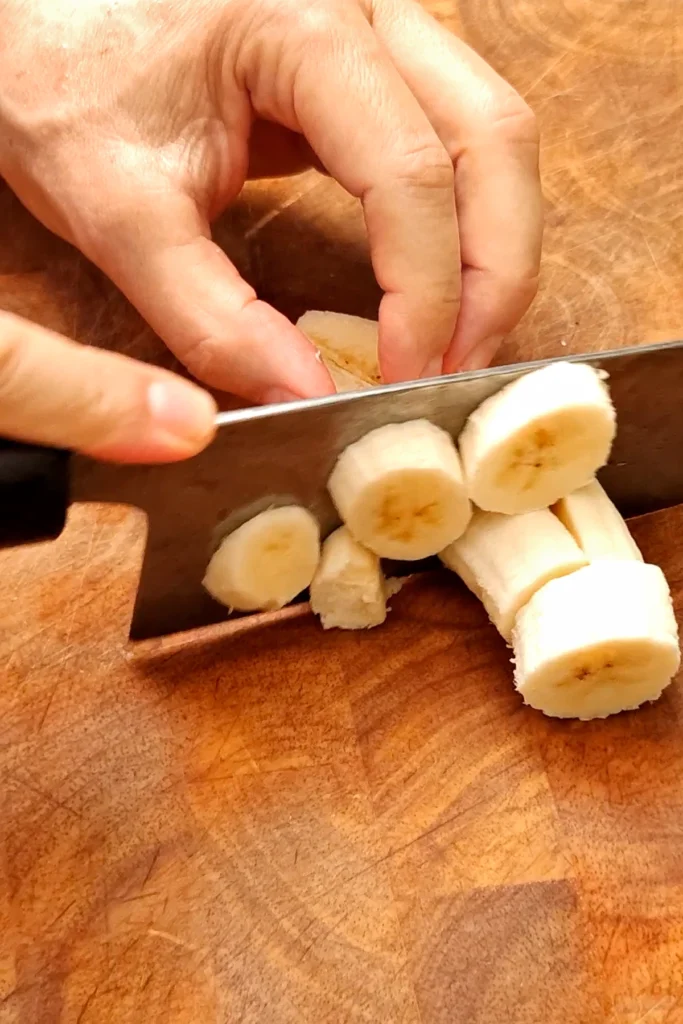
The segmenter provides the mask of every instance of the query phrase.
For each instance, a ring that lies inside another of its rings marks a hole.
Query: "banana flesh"
[[[568,531],[548,509],[511,516],[475,510],[466,532],[440,553],[441,561],[460,576],[464,583],[482,602],[491,620],[503,637],[509,641],[517,612],[543,586],[551,580],[574,572],[587,564],[587,559]]]
[[[643,557],[624,520],[598,481],[592,482],[561,499],[551,509],[571,534],[590,562],[601,559],[636,560],[643,561]]]
[[[463,533],[471,517],[471,506],[467,497],[458,452],[450,435],[427,420],[415,420],[377,428],[346,448],[339,457],[328,482],[328,490],[341,519],[356,540],[380,557],[402,560],[418,560],[436,554]]]
[[[378,556],[355,541],[346,527],[340,527],[325,540],[322,549],[321,559],[310,587],[310,602],[312,611],[319,616],[323,628],[360,629],[373,627],[385,622],[387,611],[387,588]]]
[[[515,666],[515,684],[525,703],[551,717],[589,719],[603,718],[657,699],[680,668],[679,634],[667,582],[660,567],[635,560],[624,561],[608,560],[595,562],[570,575],[552,581],[537,592],[518,614],[512,634]]]
[[[472,413],[462,431],[458,442],[469,495],[474,504],[486,511],[515,514],[546,508],[566,495],[589,482],[608,459],[616,430],[616,414],[601,374],[586,364],[558,362],[523,375],[486,400]]]
[[[320,534],[317,520],[301,506],[283,506],[265,511],[249,520],[225,538],[210,560],[203,582],[205,589],[218,601],[233,610],[247,611],[279,609],[290,602],[310,585],[320,558]]]
[[[355,391],[378,385],[381,381],[378,358],[378,322],[351,315],[326,311],[310,310],[300,317],[296,325],[315,345],[339,392]]]
[[[414,561],[436,554],[482,602],[493,624],[514,651],[514,683],[525,704],[553,717],[589,719],[606,717],[658,699],[681,667],[679,635],[667,581],[661,569],[645,562],[622,517],[597,480],[596,472],[607,462],[616,431],[616,414],[602,373],[582,363],[556,363],[527,374],[482,403],[469,418],[456,444],[450,435],[425,419],[377,428],[347,448],[338,458],[327,487],[343,524],[321,544],[318,523],[306,509],[296,506],[267,510],[227,536],[210,561],[203,583],[209,593],[231,609],[247,611],[282,608],[308,587],[311,607],[324,628],[363,629],[383,624],[387,615],[387,600],[404,581],[384,578],[380,558]],[[322,311],[308,311],[297,324],[314,343],[340,391],[374,387],[380,382],[377,321]]]

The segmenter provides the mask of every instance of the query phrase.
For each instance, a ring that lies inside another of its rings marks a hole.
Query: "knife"
[[[308,507],[318,519],[323,537],[340,523],[325,486],[336,459],[345,447],[377,426],[425,417],[457,437],[468,415],[486,398],[517,377],[555,361],[584,362],[606,371],[619,425],[609,464],[598,473],[602,485],[626,518],[683,503],[683,340],[581,355],[573,355],[272,406],[243,409],[218,415],[216,437],[207,449],[189,460],[156,466],[114,465],[59,450],[10,442],[0,442],[0,547],[57,538],[64,528],[68,507],[71,502],[108,502],[136,506],[148,514],[147,541],[129,633],[131,641],[147,640],[202,627],[238,616],[213,600],[201,585],[206,565],[223,535],[271,505],[296,502]],[[415,572],[416,563],[410,563],[405,572]]]

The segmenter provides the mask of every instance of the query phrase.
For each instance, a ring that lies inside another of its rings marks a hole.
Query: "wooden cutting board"
[[[445,573],[408,586],[395,600],[387,626],[363,635],[324,633],[305,615],[240,637],[189,644],[173,654],[136,661],[126,653],[125,638],[141,547],[141,522],[121,509],[76,510],[60,543],[2,556],[0,773],[3,849],[0,908],[0,1023],[7,1024],[625,1024],[683,1022],[683,701],[679,682],[655,706],[601,723],[557,723],[523,707],[512,689],[509,655],[475,601]],[[673,0],[462,0],[457,18],[451,0],[435,0],[433,10],[484,54],[530,101],[541,120],[547,225],[540,296],[498,361],[608,348],[683,334],[683,8]],[[357,205],[335,186],[311,174],[271,187],[250,188],[217,229],[222,242],[264,296],[293,317],[312,306],[375,315],[378,300]],[[82,340],[169,362],[160,344],[98,273],[32,221],[6,191],[0,193],[0,303]],[[637,523],[635,533],[648,559],[661,563],[669,577],[683,623],[683,511]]]

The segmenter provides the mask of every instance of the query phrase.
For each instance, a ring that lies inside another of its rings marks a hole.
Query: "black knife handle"
[[[69,470],[70,453],[64,450],[17,442],[0,438],[0,548],[16,546],[40,541],[56,539],[63,530],[70,501]]]

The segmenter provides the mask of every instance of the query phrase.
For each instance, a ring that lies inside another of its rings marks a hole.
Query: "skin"
[[[379,312],[381,375],[389,382],[484,367],[531,303],[537,287],[542,233],[537,131],[533,115],[518,94],[475,53],[409,0],[0,0],[0,173],[37,219],[78,248],[111,278],[197,379],[259,403],[332,393],[335,387],[307,339],[282,315],[259,299],[211,238],[211,222],[235,199],[247,178],[296,173],[312,165],[335,178],[363,204],[375,275],[384,293]],[[67,447],[115,461],[162,461],[187,457],[202,449],[213,436],[215,405],[206,392],[179,377],[110,353],[86,349],[16,317],[0,313],[0,434]]]

